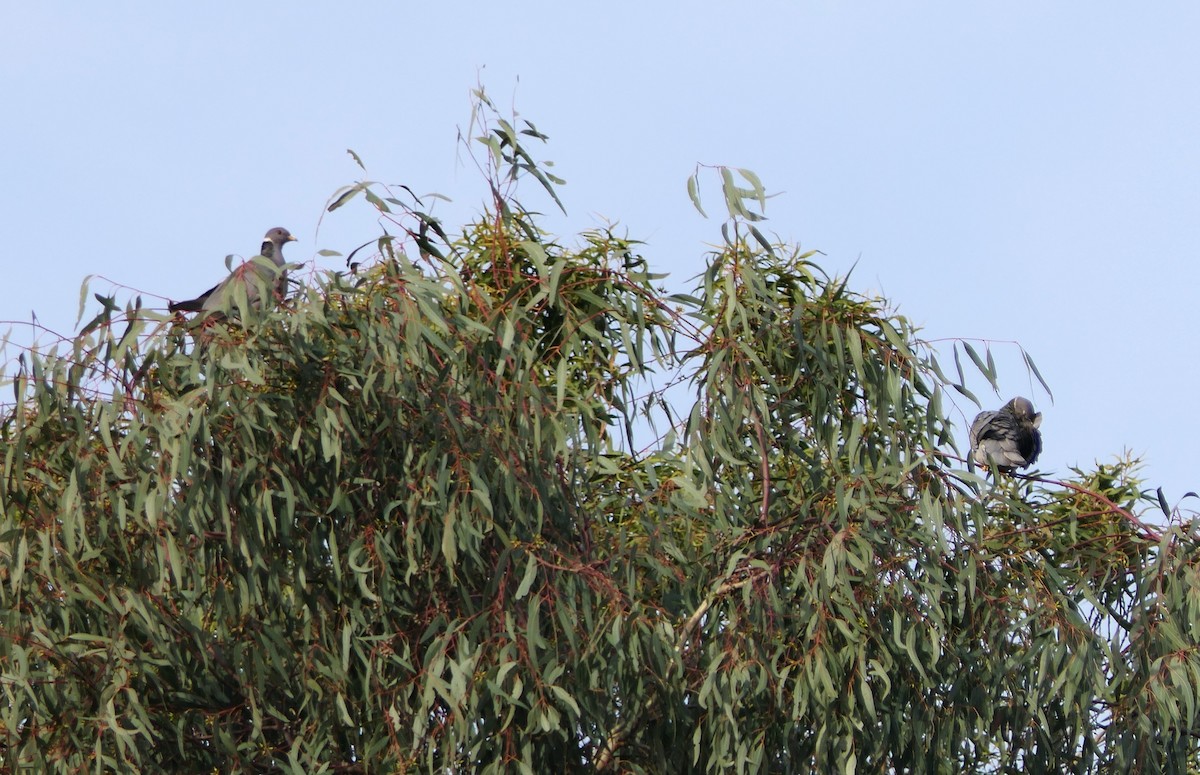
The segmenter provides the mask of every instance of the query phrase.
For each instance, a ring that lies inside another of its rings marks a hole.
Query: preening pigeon
[[[266,232],[259,254],[236,269],[223,281],[194,299],[168,304],[170,312],[214,312],[227,307],[234,289],[240,284],[244,289],[247,301],[253,305],[258,305],[260,289],[274,281],[275,292],[281,297],[286,291],[286,271],[284,270],[283,245],[287,242],[297,240],[286,228],[276,227]]]
[[[1035,413],[1033,405],[1028,399],[1019,396],[1014,398],[997,411],[985,411],[977,414],[968,432],[973,460],[984,467],[994,465],[1003,472],[1010,472],[1016,468],[1024,468],[1034,464],[1042,450],[1042,441],[1039,429],[1042,418],[1041,413]]]

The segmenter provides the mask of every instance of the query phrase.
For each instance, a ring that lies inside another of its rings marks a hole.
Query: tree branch
[[[752,583],[768,573],[768,569],[762,569],[736,581],[725,581],[705,598],[679,629],[675,645],[675,650],[681,661],[685,647],[702,620],[717,599]],[[627,736],[643,717],[656,706],[657,695],[648,701],[639,712],[635,712],[617,724],[607,736],[595,761],[594,769],[598,772],[607,771],[615,762],[615,754],[627,741]],[[668,674],[663,678],[670,678],[669,667]]]

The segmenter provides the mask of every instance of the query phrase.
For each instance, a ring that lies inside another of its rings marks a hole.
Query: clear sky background
[[[569,214],[546,222],[562,235],[617,221],[677,288],[702,269],[707,245],[719,241],[719,220],[702,220],[689,203],[684,184],[698,162],[753,168],[772,192],[766,229],[824,254],[825,269],[843,273],[857,261],[852,286],[885,294],[933,340],[991,340],[1001,371],[1001,397],[976,384],[989,409],[1023,393],[1044,412],[1045,453],[1038,467],[1058,475],[1129,450],[1144,457],[1150,486],[1163,485],[1171,503],[1199,485],[1195,295],[1200,284],[1200,4],[880,2],[573,2],[137,3],[6,3],[0,13],[0,318],[72,331],[83,277],[101,274],[93,289],[107,293],[115,282],[139,290],[151,306],[194,295],[222,279],[225,254],[253,255],[267,227],[285,225],[299,238],[287,257],[339,269],[341,260],[315,256],[322,247],[345,252],[380,233],[365,204],[321,215],[334,190],[363,176],[344,150],[359,152],[374,179],[453,197],[435,212],[456,227],[482,208],[484,190],[456,144],[476,83],[552,137],[540,152],[569,183],[559,191]],[[1014,341],[1028,350],[1054,391],[1054,403],[1026,373]],[[959,399],[961,438],[976,407]],[[719,215],[719,190],[709,181],[709,213]],[[28,341],[28,328],[16,325],[13,340]]]

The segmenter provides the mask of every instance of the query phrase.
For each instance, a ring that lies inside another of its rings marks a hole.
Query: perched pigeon
[[[242,284],[248,302],[257,306],[260,288],[274,281],[276,293],[281,297],[286,291],[286,272],[282,269],[285,263],[282,252],[284,243],[297,240],[286,228],[278,227],[270,229],[265,235],[260,252],[261,259],[257,256],[236,269],[223,281],[194,299],[169,304],[168,309],[173,312],[215,312],[228,306],[230,297],[238,282]]]
[[[1010,472],[1016,468],[1026,468],[1036,461],[1042,449],[1042,441],[1039,429],[1042,418],[1041,413],[1035,413],[1033,405],[1028,399],[1019,396],[1014,398],[997,411],[985,411],[978,414],[972,423],[968,434],[973,460],[984,467],[994,465],[1003,472]]]

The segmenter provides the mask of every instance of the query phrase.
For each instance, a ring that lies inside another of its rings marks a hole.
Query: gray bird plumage
[[[1014,398],[997,411],[986,411],[979,413],[971,424],[969,435],[972,459],[984,467],[994,465],[1001,471],[1010,472],[1016,468],[1026,468],[1036,461],[1042,450],[1042,439],[1039,429],[1042,418],[1041,413],[1035,413],[1033,405],[1028,399],[1019,396]]]
[[[259,255],[246,262],[235,270],[222,282],[193,299],[169,304],[168,309],[173,312],[194,312],[213,313],[228,307],[235,290],[239,285],[243,288],[247,301],[256,307],[259,303],[260,289],[274,282],[274,289],[279,298],[285,293],[287,281],[282,247],[288,242],[297,240],[286,228],[277,227],[271,229],[265,234]]]

